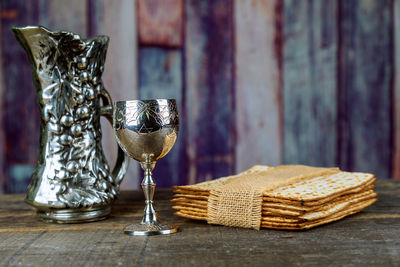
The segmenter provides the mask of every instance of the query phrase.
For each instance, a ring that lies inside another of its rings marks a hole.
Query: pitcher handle
[[[116,164],[113,170],[111,175],[112,175],[114,181],[119,185],[124,177],[128,168],[129,162],[129,158],[127,154],[118,146],[118,152]],[[100,109],[100,115],[105,116],[112,126],[113,122],[113,109],[111,97],[107,91],[103,88],[100,93],[100,97],[101,96],[103,101],[103,105]]]

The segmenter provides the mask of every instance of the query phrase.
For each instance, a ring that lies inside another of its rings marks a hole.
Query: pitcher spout
[[[30,48],[30,43],[29,41],[31,36],[38,34],[49,34],[51,31],[45,27],[40,25],[36,26],[25,26],[21,27],[19,26],[15,26],[11,27],[11,29],[19,43],[20,43],[25,50],[29,50]]]

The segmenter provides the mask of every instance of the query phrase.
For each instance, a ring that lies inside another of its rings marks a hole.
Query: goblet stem
[[[144,176],[143,180],[141,184],[145,197],[145,203],[146,205],[144,211],[144,215],[142,220],[142,224],[145,224],[160,223],[159,219],[155,210],[153,206],[153,201],[156,184],[152,176],[152,170],[153,170],[155,166],[155,162],[144,162],[146,163],[141,163],[141,166],[144,171]]]
[[[127,226],[124,230],[125,233],[131,235],[149,235],[170,234],[174,233],[178,231],[178,226],[169,225],[165,223],[161,223],[159,219],[156,211],[153,206],[153,199],[156,185],[154,180],[152,176],[152,172],[155,166],[155,162],[141,162],[141,166],[144,171],[144,176],[143,180],[141,184],[145,197],[145,204],[144,215],[141,223],[133,224]]]

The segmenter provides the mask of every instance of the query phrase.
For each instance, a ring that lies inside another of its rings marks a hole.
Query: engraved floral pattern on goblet
[[[152,171],[154,168],[157,160],[165,156],[172,148],[178,136],[179,128],[179,116],[175,99],[154,99],[152,100],[143,100],[121,101],[116,102],[114,107],[113,126],[118,144],[128,155],[139,162],[144,172],[144,178],[141,185],[146,199],[145,203],[144,216],[141,223],[133,224],[126,227],[124,233],[132,235],[145,235],[166,234],[175,233],[179,228],[163,223],[161,223],[153,206],[153,198],[156,185],[152,176]]]

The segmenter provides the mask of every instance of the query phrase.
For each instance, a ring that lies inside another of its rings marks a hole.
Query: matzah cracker
[[[359,191],[350,193],[345,192],[344,194],[338,196],[333,200],[338,201],[340,201],[344,199],[349,199],[350,197],[352,198],[356,196],[361,196],[369,194],[370,192],[374,192],[375,185],[372,184],[367,186],[366,187]]]
[[[320,225],[332,222],[338,220],[339,220],[345,217],[356,213],[373,204],[376,200],[377,199],[370,199],[370,200],[360,203],[357,205],[355,205],[349,209],[335,214],[333,215],[319,220],[302,223],[283,223],[261,222],[262,227],[275,229],[296,230],[307,229]]]
[[[287,216],[299,216],[303,214],[305,213],[303,213],[298,211],[290,210],[281,209],[267,208],[262,207],[262,215],[268,215],[272,214],[276,216],[284,215]]]
[[[172,208],[176,210],[187,211],[191,212],[204,214],[207,215],[207,210],[191,207],[183,206],[172,206]]]
[[[179,211],[177,212],[174,213],[174,214],[185,218],[199,220],[206,220],[208,219],[204,216],[200,216],[187,214]]]
[[[174,202],[179,202],[192,203],[200,205],[204,205],[207,206],[207,200],[201,200],[189,198],[181,197],[177,198],[174,198],[169,201]]]
[[[238,178],[243,175],[256,173],[261,172],[263,172],[269,169],[273,168],[273,167],[258,165],[256,165],[251,168],[250,169],[236,175],[229,176],[216,179],[192,185],[176,186],[174,186],[174,189],[190,190],[195,191],[205,191],[209,192],[210,190],[216,186],[222,185],[227,183],[230,179]]]
[[[178,210],[180,211],[176,211],[181,213],[184,214],[189,215],[202,217],[207,218],[207,214],[205,213],[192,211],[190,210]]]
[[[295,211],[302,213],[318,208],[320,206],[312,207],[302,206],[289,204],[276,202],[271,202],[263,201],[263,203],[262,205],[263,209],[270,209],[283,210],[281,209]]]
[[[377,194],[371,190],[364,193],[357,194],[350,198],[344,199],[339,202],[333,202],[323,206],[319,210],[308,212],[299,216],[290,216],[290,217],[285,214],[273,214],[269,216],[263,216],[262,221],[271,221],[270,218],[273,217],[279,218],[278,220],[281,222],[289,222],[296,218],[300,221],[315,221],[327,217],[331,216],[340,212],[347,209],[371,199],[376,198]]]
[[[373,174],[351,172],[340,172],[330,175],[317,177],[305,180],[275,189],[275,190],[264,192],[264,197],[279,199],[286,199],[298,201],[312,201],[325,199],[333,195],[357,188],[375,179]]]
[[[319,207],[324,204],[330,202],[339,197],[345,196],[346,195],[350,195],[358,192],[370,190],[376,187],[372,184],[371,184],[367,186],[362,188],[362,190],[358,189],[351,190],[337,194],[331,196],[324,199],[322,199],[315,201],[298,201],[283,199],[273,198],[263,197],[263,202],[267,205],[271,203],[275,203],[285,205],[292,207],[293,207],[294,210],[297,210],[296,207],[303,209],[307,211],[313,210],[317,207]]]
[[[321,212],[333,208],[334,205],[348,205],[351,201],[354,202],[360,201],[369,198],[376,197],[376,193],[371,189],[370,190],[371,186],[369,186],[366,191],[358,192],[359,193],[345,194],[337,197],[326,203],[322,205],[311,207],[307,207],[310,209],[304,211],[297,209],[291,209],[296,206],[290,205],[277,203],[282,208],[271,208],[269,204],[264,202],[262,208],[263,212],[268,212],[271,214],[280,215],[301,216],[305,214],[312,214],[312,212]]]
[[[280,207],[285,207],[292,210],[302,210],[309,211],[314,210],[319,207],[326,203],[334,200],[339,197],[343,197],[349,195],[355,194],[363,191],[367,191],[376,188],[371,182],[366,185],[359,188],[355,188],[338,194],[332,195],[326,198],[315,201],[311,201],[307,202],[303,201],[296,201],[283,199],[273,198],[269,198],[263,197],[263,206],[267,207],[269,205],[278,205],[274,207],[276,208]]]
[[[207,205],[201,205],[193,203],[183,202],[175,202],[173,203],[177,206],[192,207],[202,209],[206,211],[207,211]]]
[[[209,192],[213,187],[224,184],[231,179],[239,177],[239,175],[236,175],[232,176],[222,177],[214,180],[208,181],[203,182],[192,185],[176,186],[173,187],[175,190],[178,189],[196,191]]]
[[[372,184],[376,179],[375,177],[373,180],[369,182],[365,185],[358,188],[354,188],[347,191],[331,195],[328,197],[314,201],[299,201],[298,204],[303,206],[312,208],[318,206],[324,205],[326,203],[330,202],[339,197],[340,197],[357,193],[375,188],[376,187]]]
[[[209,196],[209,192],[207,191],[198,191],[182,189],[179,188],[174,190],[174,193],[179,194],[194,195]]]
[[[300,223],[305,222],[305,220],[297,217],[293,217],[275,216],[263,216],[262,218],[262,222],[266,222],[283,223]]]
[[[182,194],[174,194],[173,197],[176,198],[186,198],[198,200],[206,200],[207,202],[208,198],[207,196],[196,195]]]
[[[377,195],[376,193],[371,190],[368,194],[363,195],[354,197],[347,200],[341,201],[337,203],[330,203],[326,205],[323,209],[306,213],[298,217],[308,220],[315,220],[326,217],[352,207],[352,206],[357,204],[368,200],[373,198],[375,199]]]

